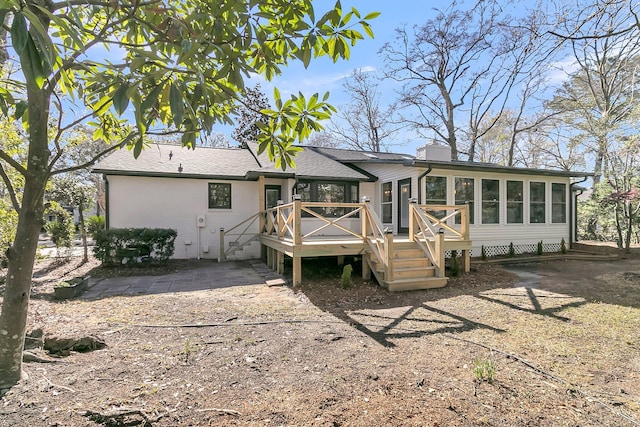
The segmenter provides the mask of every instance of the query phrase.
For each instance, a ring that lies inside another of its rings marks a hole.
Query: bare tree
[[[352,75],[344,81],[343,89],[351,98],[351,102],[344,108],[339,110],[326,128],[340,145],[356,150],[377,152],[389,150],[391,136],[399,130],[399,126],[392,122],[393,107],[382,110],[379,104],[380,96],[376,79],[371,73],[360,70],[354,70]]]
[[[335,140],[331,133],[324,131],[321,132],[317,132],[312,135],[312,137],[308,140],[306,145],[314,147],[336,148],[341,144]]]
[[[232,138],[243,145],[249,142],[256,142],[260,130],[257,124],[258,122],[267,123],[269,118],[260,111],[269,108],[269,102],[265,94],[261,90],[259,83],[253,88],[246,88],[242,98],[240,107],[235,111],[238,118],[236,122],[236,127],[232,134]]]
[[[621,34],[615,30],[623,22],[630,20],[629,10],[619,2],[614,2],[590,21],[582,23],[579,31],[574,31],[574,36],[570,40],[572,56],[578,68],[557,91],[549,107],[561,112],[565,125],[573,128],[594,157],[593,174],[594,185],[598,183],[602,176],[608,152],[612,143],[612,136],[628,126],[630,132],[635,132],[635,126],[629,123],[636,105],[640,78],[640,27],[634,26]],[[602,32],[602,28],[607,29],[609,36]],[[592,34],[601,34],[597,37],[587,37]],[[577,37],[581,33],[585,37]]]
[[[458,159],[460,154],[466,154],[470,161],[474,160],[477,143],[499,120],[514,87],[540,63],[541,59],[534,55],[541,44],[539,28],[543,20],[536,11],[524,20],[520,17],[517,22],[505,12],[496,0],[477,2],[471,9],[463,10],[460,2],[455,1],[444,11],[437,10],[436,17],[410,31],[406,27],[397,29],[395,43],[388,43],[380,50],[388,66],[386,76],[403,84],[400,96],[400,105],[407,111],[402,120],[411,125],[420,133],[429,138],[428,133],[435,133],[436,139],[450,146],[452,159]]]

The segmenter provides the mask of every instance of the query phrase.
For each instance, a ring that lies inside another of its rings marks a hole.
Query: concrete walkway
[[[88,289],[82,294],[81,299],[95,299],[123,295],[137,295],[195,291],[256,284],[279,285],[286,284],[285,280],[271,270],[260,260],[218,263],[212,261],[203,263],[194,268],[160,276],[139,276],[90,279]]]

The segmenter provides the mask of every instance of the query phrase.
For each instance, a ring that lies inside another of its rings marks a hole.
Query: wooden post
[[[470,272],[470,250],[463,250],[462,252],[463,260],[463,264],[465,274]]]
[[[368,237],[369,233],[369,218],[370,198],[367,196],[363,196],[361,199],[363,203],[361,213],[361,232],[362,238],[365,242]]]
[[[293,256],[293,272],[292,276],[293,282],[293,287],[295,288],[300,286],[302,281],[301,257],[297,256]]]
[[[466,204],[461,207],[461,234],[462,240],[468,241],[469,239],[469,206],[470,205]]]
[[[294,245],[302,245],[301,215],[301,200],[300,195],[294,195],[293,198],[294,219],[293,220],[293,241]]]
[[[276,272],[279,274],[284,274],[284,260],[285,256],[283,252],[279,251],[276,252],[276,257],[277,265]]]
[[[418,209],[417,200],[416,198],[411,198],[409,201],[409,231],[408,229],[409,237],[409,241],[415,241],[415,232],[418,230],[415,210]]]
[[[266,249],[266,263],[269,268],[273,269],[272,260],[272,256],[273,250],[272,248],[267,246]]]
[[[220,235],[219,236],[219,254],[218,261],[222,263],[225,259],[225,243],[224,245],[225,237],[225,232],[224,228],[221,227],[219,230]]]
[[[392,230],[388,229],[389,230],[385,230],[384,240],[385,260],[385,264],[384,268],[385,272],[385,280],[388,282],[392,282],[394,277],[393,266],[394,246]]]
[[[338,255],[337,258],[337,262],[338,266],[343,266],[344,264],[344,255]]]
[[[445,238],[444,229],[439,229],[435,237],[435,254],[436,260],[435,271],[436,277],[445,277],[445,250],[444,246]]]
[[[371,278],[371,270],[368,259],[369,255],[368,253],[364,253],[363,255],[362,253],[362,279],[365,280],[370,280]]]

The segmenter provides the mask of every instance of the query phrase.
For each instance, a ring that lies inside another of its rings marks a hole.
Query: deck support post
[[[470,257],[470,250],[462,250],[463,266],[465,274],[470,272],[470,264],[471,266]]]
[[[343,266],[344,264],[344,259],[345,259],[344,255],[338,255],[337,258],[337,262],[338,266]]]
[[[408,233],[409,233],[408,237],[411,242],[415,241],[415,233],[418,229],[416,215],[415,210],[418,209],[417,200],[416,198],[410,198],[409,201],[409,226]]]
[[[272,248],[267,246],[266,249],[266,263],[269,268],[273,269],[272,260],[272,256],[273,250]]]
[[[224,243],[225,239],[225,229],[221,227],[219,230],[219,253],[218,262],[223,262],[225,259],[225,247]]]
[[[293,272],[292,277],[293,283],[293,287],[296,288],[300,286],[302,281],[302,276],[301,257],[295,256],[293,258]]]
[[[435,277],[445,277],[445,248],[444,246],[445,242],[445,238],[444,229],[440,229],[435,237],[435,256],[437,260],[435,267]]]
[[[277,251],[276,254],[276,261],[277,267],[276,272],[279,274],[284,274],[284,257],[285,257],[283,252]]]
[[[362,256],[362,279],[367,281],[371,279],[371,270],[368,259],[368,255],[369,254],[365,253]]]

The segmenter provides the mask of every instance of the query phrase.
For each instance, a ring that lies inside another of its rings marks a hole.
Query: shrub
[[[106,220],[104,216],[92,215],[87,220],[87,232],[91,237],[95,239],[95,236],[97,232],[106,228]]]
[[[539,256],[543,254],[543,241],[539,241],[537,245],[537,255],[539,255]]]
[[[562,254],[566,254],[567,253],[567,249],[565,240],[566,239],[562,238],[561,243],[561,248],[560,250]]]
[[[350,287],[352,283],[352,279],[351,274],[352,276],[353,267],[350,265],[352,264],[348,264],[344,266],[343,271],[341,278],[341,282],[343,289],[346,289]]]
[[[486,260],[487,259],[487,255],[485,246],[483,244],[481,247],[481,258],[482,260]]]
[[[510,242],[509,246],[509,250],[508,255],[510,257],[515,257],[515,250],[513,242]]]
[[[455,277],[459,275],[460,269],[460,267],[458,261],[458,254],[456,250],[452,250],[451,253],[451,261],[450,272],[451,276]]]
[[[52,241],[58,249],[63,248],[70,248],[72,245],[73,239],[75,235],[75,227],[72,215],[57,203],[53,202],[46,210],[46,214],[56,216],[56,220],[45,223],[45,229],[50,236]]]
[[[100,230],[96,232],[95,237],[94,255],[106,266],[121,265],[133,265],[148,262],[164,263],[174,254],[174,242],[178,231],[171,229],[129,228],[118,229]]]

